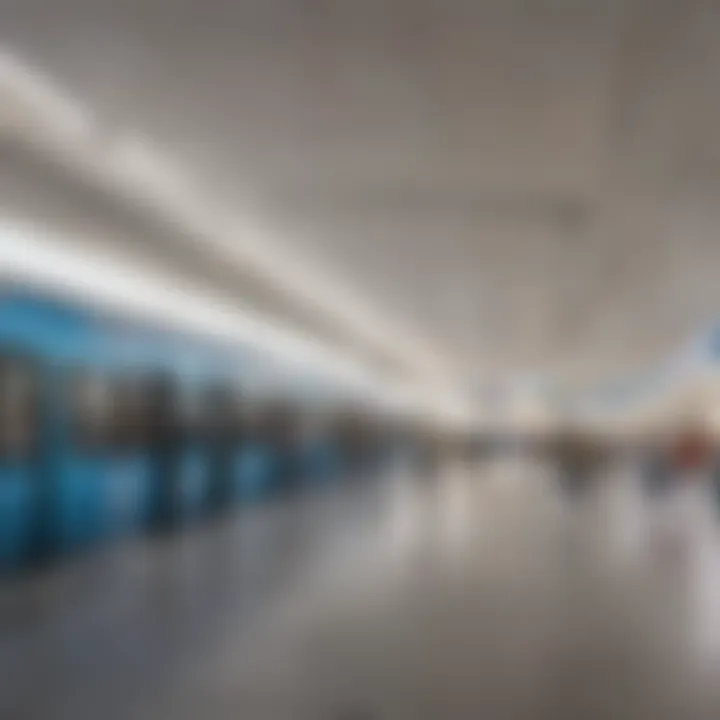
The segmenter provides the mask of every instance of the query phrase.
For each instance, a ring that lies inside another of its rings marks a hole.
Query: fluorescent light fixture
[[[93,120],[89,112],[65,93],[59,90],[43,75],[24,62],[20,61],[15,55],[0,48],[0,128],[26,134],[40,130],[51,131],[73,139],[89,139],[94,126]]]
[[[70,169],[92,178],[110,192],[116,192],[134,201],[150,200],[169,222],[185,226],[190,235],[227,262],[235,264],[314,313],[332,321],[344,332],[350,331],[362,343],[395,359],[418,376],[441,382],[451,379],[447,365],[426,343],[387,323],[381,313],[369,307],[368,303],[310,267],[287,246],[282,246],[249,217],[232,217],[215,207],[197,191],[179,169],[165,159],[152,143],[132,133],[106,134],[101,123],[94,122],[92,114],[57,88],[53,82],[10,53],[0,53],[0,129],[10,129],[32,144],[55,152]],[[13,115],[7,108],[21,108]]]
[[[73,240],[28,223],[0,224],[0,279],[37,286],[105,310],[159,325],[170,325],[184,332],[193,333],[268,354],[276,362],[263,365],[262,372],[250,381],[263,383],[275,375],[293,391],[301,391],[320,382],[334,384],[338,395],[363,399],[393,415],[421,417],[451,427],[467,426],[470,421],[469,411],[463,402],[449,393],[442,395],[432,394],[424,387],[406,383],[390,383],[374,374],[355,358],[286,328],[247,308],[240,308],[192,284],[154,268],[131,262],[126,258],[81,247]]]
[[[11,280],[36,284],[110,309],[146,320],[170,324],[189,332],[195,332],[266,352],[298,374],[318,372],[354,387],[367,387],[371,381],[371,373],[352,358],[326,348],[308,338],[292,332],[249,310],[241,309],[176,278],[112,255],[80,250],[67,240],[63,243],[49,238],[46,231],[26,225],[0,227],[0,275]]]

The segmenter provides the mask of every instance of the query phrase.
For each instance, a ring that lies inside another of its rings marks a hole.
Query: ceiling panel
[[[713,4],[692,0],[667,1],[379,2],[350,3],[291,0],[239,0],[235,2],[67,0],[62,5],[26,0],[0,3],[0,37],[56,78],[95,110],[102,123],[141,130],[193,177],[199,189],[228,208],[260,216],[279,242],[368,299],[367,303],[436,346],[468,382],[539,370],[570,379],[593,378],[640,366],[667,352],[715,314],[720,298],[715,280],[717,203],[720,186],[720,99],[720,14]]]

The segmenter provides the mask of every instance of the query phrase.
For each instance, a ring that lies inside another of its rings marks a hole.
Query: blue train
[[[309,477],[328,477],[346,470],[354,456],[339,430],[341,424],[316,411],[312,423],[300,424],[300,410],[285,398],[253,398],[242,390],[243,368],[265,362],[254,350],[221,347],[197,338],[137,324],[60,298],[43,295],[21,287],[0,286],[0,568],[6,570],[87,547],[105,538],[142,529],[164,529],[224,510],[239,500],[269,496]]]

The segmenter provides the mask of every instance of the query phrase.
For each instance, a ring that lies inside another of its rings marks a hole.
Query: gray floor
[[[720,541],[709,493],[697,484],[653,504],[644,501],[632,472],[618,468],[589,496],[571,505],[558,493],[548,468],[516,460],[487,464],[471,472],[462,467],[447,468],[436,482],[399,474],[382,485],[346,486],[273,505],[253,508],[215,527],[199,528],[171,541],[132,542],[0,589],[0,717],[94,719],[403,720],[441,719],[720,718]]]

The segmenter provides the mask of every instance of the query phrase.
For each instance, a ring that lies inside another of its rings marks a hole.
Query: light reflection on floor
[[[275,506],[259,506],[220,526],[193,531],[180,540],[152,546],[137,543],[80,564],[43,582],[43,598],[30,618],[0,640],[0,674],[11,681],[0,690],[0,716],[31,718],[249,718],[253,720],[298,720],[480,718],[671,718],[720,717],[720,550],[719,514],[705,478],[687,478],[667,496],[648,499],[635,469],[626,463],[609,468],[583,496],[570,498],[560,493],[553,468],[517,458],[470,466],[461,462],[445,467],[440,478],[420,477],[401,468],[383,483],[368,482],[325,490]],[[5,589],[3,608],[16,607],[38,590],[37,585]],[[43,678],[44,693],[37,693],[37,678]]]

